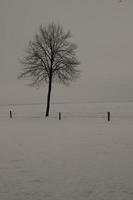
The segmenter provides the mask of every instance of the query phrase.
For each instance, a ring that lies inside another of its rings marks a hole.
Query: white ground
[[[63,111],[64,117],[60,122],[57,118],[45,119],[41,117],[42,107],[36,106],[28,107],[17,106],[19,107],[0,107],[0,200],[133,200],[133,104],[88,104],[66,105],[53,105],[53,112]],[[106,117],[106,111],[111,111],[112,117],[111,122],[107,122]],[[14,113],[14,117],[11,121],[8,117],[8,112],[11,108]]]

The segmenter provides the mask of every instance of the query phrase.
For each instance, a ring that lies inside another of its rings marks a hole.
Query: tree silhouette
[[[39,33],[36,34],[34,40],[30,41],[28,47],[26,51],[26,56],[20,61],[23,66],[22,71],[19,76],[18,78],[30,78],[31,80],[30,86],[39,86],[45,82],[48,86],[47,103],[45,116],[47,117],[49,116],[50,104],[50,99],[51,95],[52,85],[55,82],[62,83],[66,85],[69,85],[70,81],[74,80],[79,77],[80,72],[77,68],[80,64],[76,56],[76,51],[77,47],[76,44],[72,43],[70,40],[72,36],[71,35],[70,31],[64,32],[62,26],[58,24],[58,25],[52,23],[48,24],[50,25],[44,26],[41,25],[39,29]]]

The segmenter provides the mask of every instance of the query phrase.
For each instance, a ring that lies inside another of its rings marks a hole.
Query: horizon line
[[[85,103],[83,104],[92,103],[133,103],[133,100],[122,101],[118,100],[113,100],[111,101],[69,101],[65,102],[67,101],[61,102],[51,102],[51,104],[80,104]],[[8,103],[2,104],[4,103],[0,104],[0,106],[14,106],[21,105],[19,106],[23,105],[21,106],[26,105],[44,105],[47,103],[45,102],[37,102],[31,103],[33,102],[29,102],[25,103]]]

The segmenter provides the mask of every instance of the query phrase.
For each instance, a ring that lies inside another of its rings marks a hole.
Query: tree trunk
[[[49,80],[48,90],[47,101],[46,113],[45,116],[48,117],[49,116],[50,104],[51,91],[52,87],[52,76]]]

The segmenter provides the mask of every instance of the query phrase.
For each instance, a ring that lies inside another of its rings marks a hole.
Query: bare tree
[[[55,82],[62,83],[66,85],[69,85],[70,81],[71,81],[79,77],[80,72],[81,71],[76,68],[78,67],[80,63],[77,58],[76,56],[76,52],[77,46],[73,43],[70,40],[72,36],[71,35],[70,31],[69,31],[65,33],[62,26],[58,24],[58,25],[53,24],[55,23],[50,23],[49,25],[45,26],[40,25],[39,31],[35,36],[33,40],[29,42],[29,45],[26,51],[26,56],[21,60],[21,64],[23,65],[22,73],[20,74],[18,78],[25,78],[23,77],[31,78],[31,83],[28,85],[33,86],[39,86],[44,83],[44,82],[48,84],[48,88],[47,103],[45,116],[47,117],[49,116],[50,104],[51,91],[52,87],[52,83]]]

